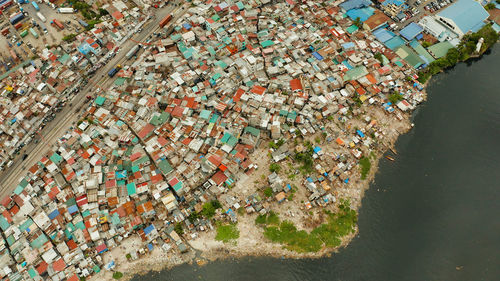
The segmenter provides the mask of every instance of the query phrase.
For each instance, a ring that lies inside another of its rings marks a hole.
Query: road
[[[38,143],[32,142],[26,146],[14,160],[14,164],[9,168],[5,169],[0,175],[0,200],[10,195],[17,186],[21,178],[25,176],[26,171],[40,160],[65,132],[78,121],[79,117],[88,107],[89,100],[85,97],[89,95],[95,97],[97,86],[101,89],[106,89],[111,85],[114,80],[108,77],[107,72],[117,64],[123,64],[126,60],[125,55],[131,48],[137,44],[130,39],[121,46],[118,54],[104,66],[100,68],[86,86],[78,92],[56,116],[54,120],[46,125],[44,129],[39,132],[43,137]],[[169,13],[174,14],[174,17],[168,26],[172,24],[185,13],[186,9],[169,5],[162,8],[154,10],[155,16],[144,25],[142,31],[133,37],[134,41],[144,42],[147,38],[159,29],[158,24],[160,20]],[[28,154],[26,159],[22,161],[22,154]]]

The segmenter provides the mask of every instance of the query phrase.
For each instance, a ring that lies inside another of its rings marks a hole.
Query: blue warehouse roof
[[[486,20],[489,16],[488,12],[485,10],[481,4],[473,0],[458,0],[457,2],[451,5],[438,14],[438,16],[445,18],[451,19],[461,30],[464,34],[470,31],[477,31],[480,27],[484,25],[484,20]]]
[[[404,37],[406,40],[410,41],[413,39],[423,31],[423,28],[419,25],[413,22],[412,22],[400,31],[400,35]]]

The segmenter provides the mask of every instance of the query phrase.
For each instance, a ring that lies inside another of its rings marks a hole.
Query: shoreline
[[[124,273],[122,280],[130,280],[137,276],[141,276],[151,272],[160,272],[187,263],[202,266],[218,260],[235,259],[245,257],[267,257],[291,259],[317,259],[330,256],[343,248],[348,246],[359,233],[359,229],[356,223],[354,232],[342,238],[340,246],[333,248],[322,248],[319,252],[301,253],[285,249],[283,245],[269,241],[263,235],[262,229],[254,224],[256,214],[239,217],[238,228],[248,227],[261,234],[246,232],[249,237],[240,237],[236,243],[225,243],[215,240],[215,230],[201,233],[199,237],[193,240],[185,240],[191,249],[185,254],[176,253],[165,255],[158,247],[150,254],[141,257],[137,260],[131,262],[123,259],[113,271],[104,271],[104,274],[95,274],[89,280],[113,280],[112,275],[115,270]],[[369,173],[365,180],[360,180],[360,173],[355,174],[358,178],[351,189],[359,191],[359,201],[351,204],[351,208],[357,211],[362,207],[361,202],[364,196],[365,191],[369,189],[379,169],[379,163],[388,151],[394,151],[394,146],[400,135],[408,133],[412,128],[411,120],[414,110],[404,115],[405,130],[399,132],[390,139],[384,150],[377,150],[376,155]],[[111,257],[116,262],[118,256],[125,256],[120,246],[112,249],[107,258]],[[423,96],[423,103],[427,98],[427,93],[425,89],[429,82],[427,81],[424,88],[421,92]],[[246,244],[241,246],[240,240]],[[105,259],[104,264],[110,260]]]

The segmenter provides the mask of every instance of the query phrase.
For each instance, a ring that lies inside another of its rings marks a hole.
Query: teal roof
[[[95,101],[96,104],[100,106],[102,106],[106,99],[105,97],[99,96],[98,96]]]
[[[206,110],[202,110],[200,113],[200,118],[207,120],[209,119],[211,112],[212,111]]]
[[[355,25],[354,24],[352,25],[347,28],[346,27],[346,31],[350,34],[351,34],[358,30],[359,28]]]
[[[4,231],[8,229],[10,225],[7,220],[3,215],[0,215],[0,228]]]
[[[262,41],[261,46],[264,48],[266,48],[270,46],[274,45],[274,42],[270,40],[267,40],[263,42]]]
[[[260,135],[260,130],[251,126],[248,126],[244,128],[244,132],[247,133],[249,133],[257,137]]]
[[[133,182],[126,184],[127,192],[129,196],[137,194],[136,193],[136,184]]]
[[[30,243],[31,247],[38,249],[40,249],[48,240],[48,238],[43,233],[34,240]]]
[[[60,163],[62,159],[62,158],[59,154],[55,153],[50,157],[50,160],[56,164]]]

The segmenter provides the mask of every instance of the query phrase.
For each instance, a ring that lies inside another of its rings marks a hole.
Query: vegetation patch
[[[232,223],[225,224],[218,222],[216,228],[217,233],[215,239],[215,240],[224,242],[225,243],[238,239],[240,234],[238,228],[237,230],[236,224],[232,224]]]
[[[396,92],[397,93],[390,94],[388,100],[389,98],[389,101],[393,104],[395,104],[400,101],[404,99],[402,95]]]
[[[123,277],[123,273],[118,271],[117,271],[113,273],[113,278],[117,280],[122,278]]]
[[[202,215],[206,218],[212,218],[215,214],[217,209],[221,208],[222,206],[218,200],[213,200],[209,202],[208,202],[203,205],[203,210],[201,211],[201,215]]]
[[[492,46],[499,38],[498,32],[497,34],[490,24],[488,24],[475,33],[465,35],[459,45],[455,48],[449,49],[445,57],[440,58],[434,61],[418,73],[419,76],[418,81],[424,83],[433,75],[437,74],[442,70],[453,66],[461,61],[465,61],[471,57],[476,51],[476,46],[480,38],[484,38],[483,44],[479,52],[481,54]]]
[[[269,171],[273,173],[274,172],[278,173],[281,169],[281,166],[277,163],[271,163],[269,167]]]
[[[350,208],[349,202],[344,200],[340,204],[338,214],[328,213],[327,222],[320,225],[309,233],[303,230],[298,230],[292,222],[284,220],[280,222],[279,218],[276,214],[271,212],[267,215],[259,215],[256,220],[256,223],[264,227],[264,236],[272,242],[283,244],[285,248],[298,252],[316,252],[325,247],[331,248],[340,246],[342,237],[354,232],[354,228],[357,222],[357,215],[356,211]]]
[[[369,158],[367,157],[362,157],[359,163],[361,167],[361,179],[366,179],[366,177],[368,174],[371,168],[371,163]]]
[[[264,196],[270,198],[268,197],[272,197],[273,193],[272,189],[273,188],[269,187],[265,189],[264,188],[263,194],[264,192]]]
[[[309,173],[313,172],[313,164],[314,166],[313,155],[314,151],[312,146],[309,142],[305,142],[306,148],[304,151],[296,153],[294,157],[296,161],[300,162],[302,165],[299,169],[304,173]]]
[[[183,227],[181,223],[176,223],[174,227],[174,231],[179,235],[183,235],[184,233]]]

